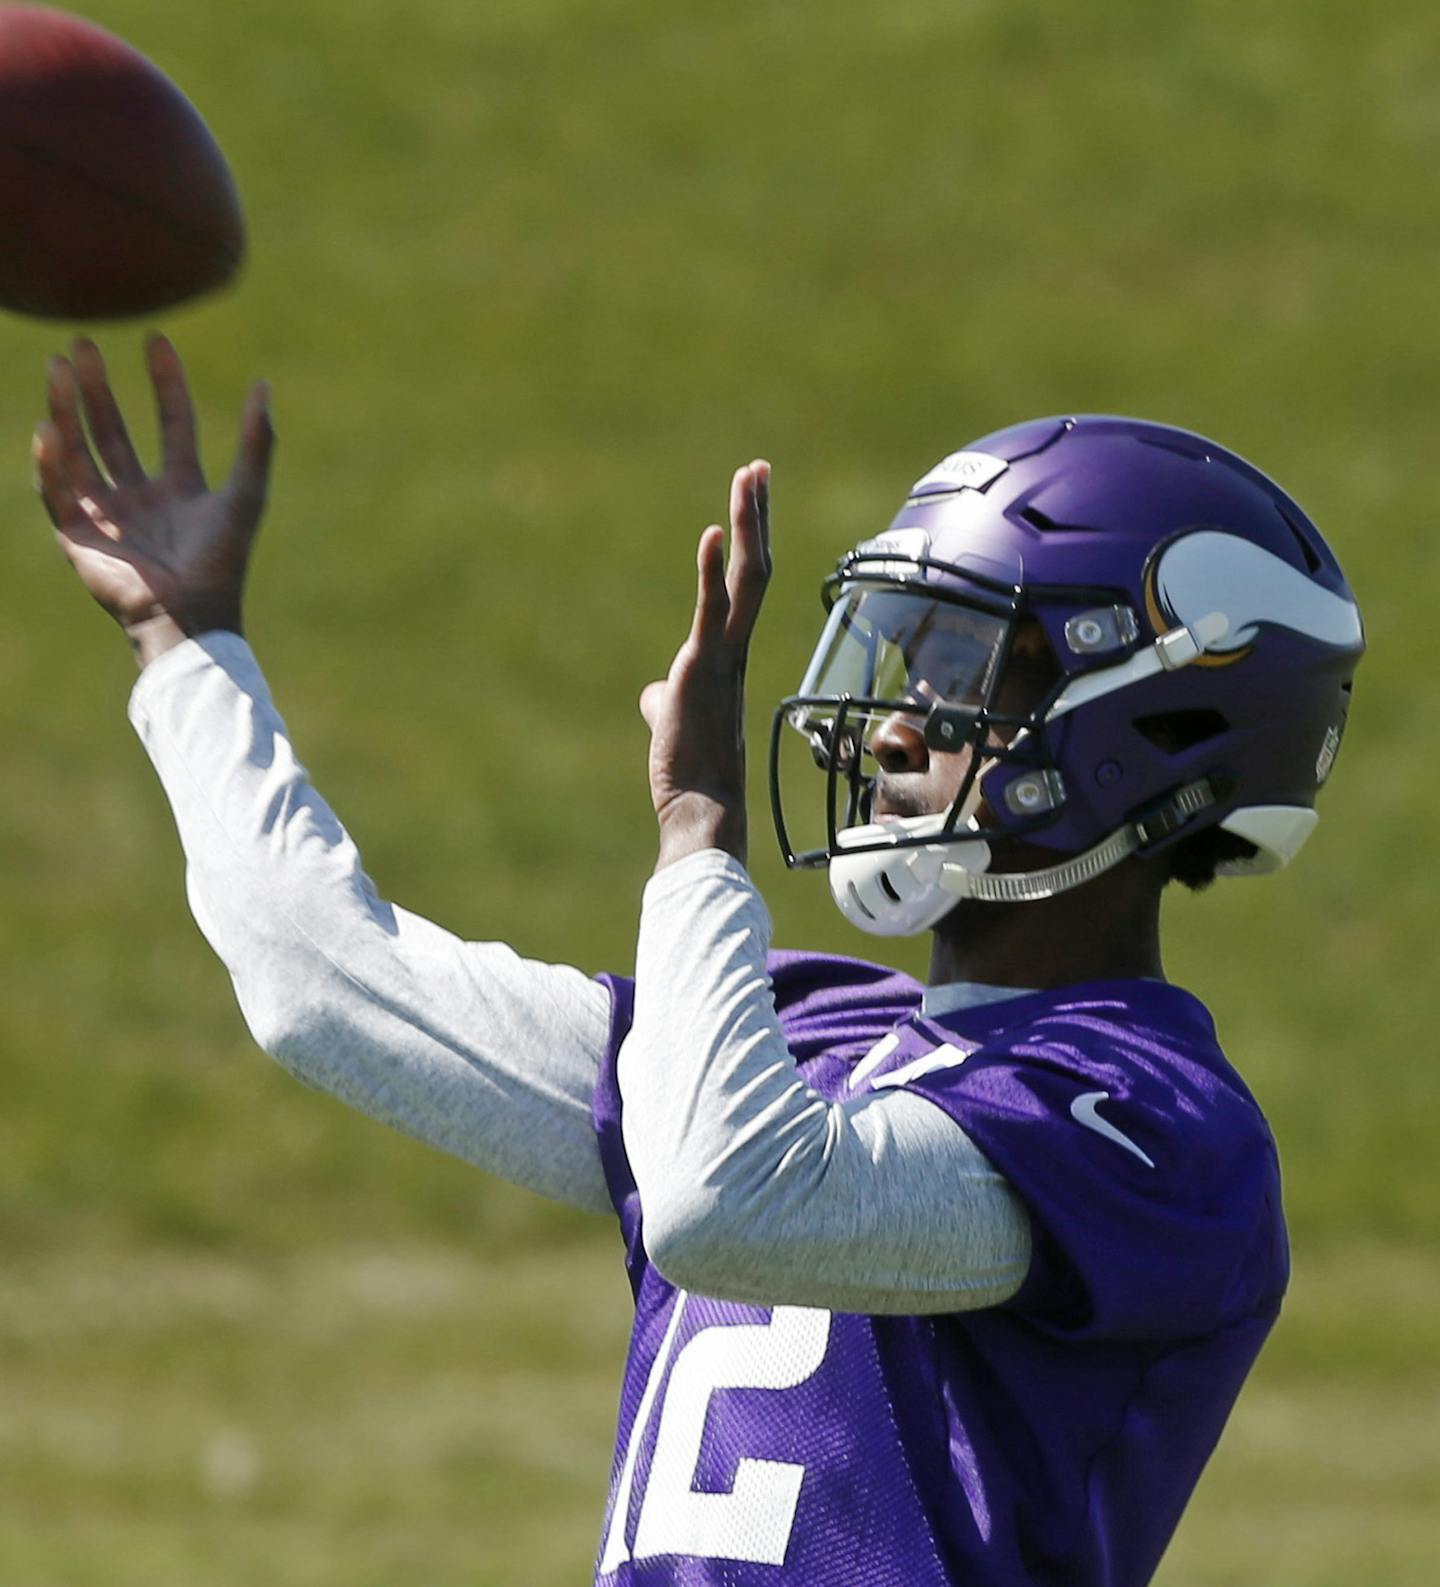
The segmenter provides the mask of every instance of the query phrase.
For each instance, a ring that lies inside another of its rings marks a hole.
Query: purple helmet
[[[771,748],[772,801],[787,864],[828,866],[837,903],[857,925],[885,935],[925,930],[965,896],[1014,903],[1046,897],[1096,876],[1132,853],[1154,853],[1212,824],[1245,840],[1222,874],[1258,874],[1285,865],[1315,826],[1314,799],[1337,754],[1364,635],[1357,605],[1335,557],[1301,508],[1258,470],[1214,443],[1180,429],[1119,417],[1042,419],[996,432],[945,458],[916,484],[888,531],[847,553],[826,585],[827,623],[800,690],[777,710]],[[948,810],[930,816],[870,818],[876,769],[870,738],[899,712],[933,752],[972,751],[963,786]],[[786,725],[795,729],[826,777],[825,827],[810,847],[793,843],[782,787]],[[1017,630],[1049,645],[1044,692],[1018,704],[1007,684]]]

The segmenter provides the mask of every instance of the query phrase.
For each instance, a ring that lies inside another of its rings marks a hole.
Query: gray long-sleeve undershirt
[[[221,631],[169,651],[141,673],[130,715],[163,782],[186,853],[188,896],[198,924],[229,971],[254,1038],[297,1077],[416,1137],[551,1198],[599,1213],[611,1208],[590,1116],[590,1097],[608,1036],[609,994],[577,969],[525,960],[502,943],[468,943],[377,896],[352,841],[299,765],[248,645]],[[893,1089],[834,1104],[806,1088],[783,1042],[764,974],[769,928],[763,904],[739,863],[711,850],[660,873],[646,889],[639,936],[635,1024],[619,1059],[626,1146],[646,1210],[646,1245],[666,1276],[692,1289],[739,1299],[901,1313],[963,1309],[998,1302],[1017,1290],[1029,1263],[1029,1225],[1019,1200],[956,1125],[923,1098]]]

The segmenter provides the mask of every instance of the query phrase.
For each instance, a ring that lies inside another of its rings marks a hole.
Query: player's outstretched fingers
[[[702,645],[717,642],[725,637],[731,606],[725,562],[724,530],[718,525],[710,525],[703,532],[697,545],[697,596],[691,637],[694,642]]]
[[[153,333],[146,341],[146,362],[154,391],[161,438],[163,474],[184,493],[199,493],[207,489],[199,457],[197,420],[182,361],[172,342],[161,333]]]
[[[276,436],[270,411],[271,389],[268,382],[261,380],[251,388],[241,417],[239,437],[235,460],[225,488],[226,495],[238,506],[252,514],[257,522],[266,500]]]
[[[770,466],[765,460],[758,459],[736,471],[732,479],[730,499],[731,547],[727,581],[733,610],[732,637],[746,641],[755,623],[771,574],[768,513]]]
[[[62,442],[59,429],[53,421],[42,421],[34,431],[31,448],[35,486],[53,526],[58,530],[62,524],[83,520],[74,496],[62,471],[60,461]]]
[[[65,474],[63,463],[63,444],[58,427],[52,422],[41,422],[31,439],[35,484],[54,529],[56,541],[73,563],[80,548],[99,547],[109,540],[97,527],[91,512],[85,509],[88,502],[93,509],[93,497],[77,498]]]
[[[769,523],[769,497],[772,466],[767,460],[758,458],[734,472],[731,490],[731,524],[742,524],[754,537],[760,549],[768,559],[770,548]]]
[[[68,359],[56,354],[47,364],[47,393],[50,421],[55,431],[57,447],[56,464],[68,487],[75,493],[92,495],[106,488],[106,482],[92,454],[80,415],[79,392],[75,369]]]
[[[74,367],[88,427],[101,461],[116,485],[136,485],[144,482],[145,473],[132,443],[124,420],[110,385],[105,362],[98,346],[93,340],[83,337],[75,341],[72,352]]]
[[[773,468],[766,459],[754,459],[751,464],[753,491],[753,508],[757,523],[758,533],[767,571],[772,570],[770,524],[770,493]]]

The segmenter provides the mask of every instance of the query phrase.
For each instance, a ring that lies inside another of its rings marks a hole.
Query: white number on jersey
[[[610,1572],[629,1559],[676,1553],[777,1565],[785,1559],[804,1473],[802,1464],[745,1457],[738,1461],[733,1487],[727,1492],[698,1492],[693,1487],[711,1397],[717,1390],[733,1388],[788,1389],[801,1385],[819,1369],[828,1346],[831,1314],[822,1310],[776,1305],[768,1323],[710,1326],[695,1334],[678,1353],[665,1394],[652,1462],[632,1552],[624,1538],[637,1460],[688,1296],[678,1290],[671,1320],[650,1372],[630,1436],[614,1498],[612,1516],[600,1562],[601,1574]]]

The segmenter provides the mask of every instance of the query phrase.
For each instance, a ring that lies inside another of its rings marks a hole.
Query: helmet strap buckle
[[[1190,822],[1195,815],[1217,803],[1217,791],[1209,778],[1201,778],[1182,787],[1148,806],[1133,818],[1132,825],[1137,840],[1136,853],[1147,854]]]

